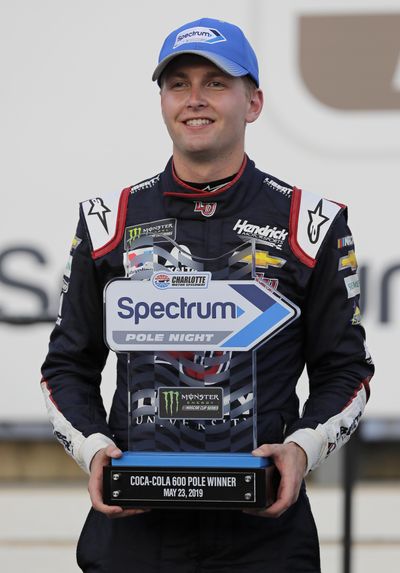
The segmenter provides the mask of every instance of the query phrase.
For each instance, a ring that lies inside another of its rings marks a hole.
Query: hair
[[[258,88],[257,85],[250,75],[245,75],[247,76],[242,76],[243,81],[245,85],[245,89],[247,94],[250,99]]]

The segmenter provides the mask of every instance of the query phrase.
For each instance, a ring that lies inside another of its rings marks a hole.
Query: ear
[[[249,102],[249,106],[248,111],[246,115],[246,122],[251,123],[255,121],[259,116],[261,112],[263,107],[264,99],[263,93],[261,89],[258,88],[253,90],[250,96]]]

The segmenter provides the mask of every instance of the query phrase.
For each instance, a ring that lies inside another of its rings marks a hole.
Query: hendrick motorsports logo
[[[152,280],[154,286],[159,289],[174,288],[207,288],[211,275],[209,272],[200,273],[190,272],[183,273],[173,272],[175,273],[158,272],[153,275]]]
[[[174,49],[184,44],[188,43],[192,43],[199,42],[211,44],[226,41],[226,39],[218,30],[204,27],[192,27],[194,28],[189,28],[182,31],[177,35],[174,46],[173,47]]]
[[[246,220],[242,221],[240,218],[233,227],[233,231],[236,231],[239,236],[251,237],[263,242],[263,243],[281,250],[288,235],[288,231],[284,229],[280,229],[276,226],[272,227],[268,225],[262,226],[251,224]]]
[[[208,388],[200,387],[165,387],[158,390],[158,416],[162,419],[168,419],[172,418],[179,419],[223,419],[223,389],[219,387]]]

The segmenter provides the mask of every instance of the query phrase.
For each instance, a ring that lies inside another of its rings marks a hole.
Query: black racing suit
[[[257,400],[258,444],[294,441],[306,451],[308,460],[308,470],[312,470],[334,450],[346,442],[357,426],[369,394],[369,381],[374,371],[360,321],[359,284],[353,239],[347,225],[347,209],[343,206],[290,186],[260,170],[246,157],[240,171],[230,183],[214,191],[202,191],[180,181],[174,172],[172,159],[161,174],[108,197],[96,197],[81,204],[80,218],[65,276],[59,316],[50,341],[49,353],[43,366],[42,386],[55,434],[67,451],[87,472],[93,455],[102,447],[114,442],[123,450],[128,448],[127,419],[128,400],[125,356],[118,355],[117,386],[108,422],[100,394],[101,373],[107,358],[108,350],[103,340],[103,289],[110,279],[128,275],[137,252],[130,252],[129,239],[140,234],[167,235],[193,256],[212,259],[239,248],[244,241],[255,240],[257,273],[270,289],[275,289],[300,308],[301,316],[271,339],[257,354]],[[238,511],[155,510],[132,518],[111,520],[93,510],[90,514],[79,544],[78,561],[84,571],[197,572],[319,571],[318,542],[304,487],[297,503],[277,520],[254,517]],[[296,385],[305,365],[308,373],[310,393],[300,416]]]

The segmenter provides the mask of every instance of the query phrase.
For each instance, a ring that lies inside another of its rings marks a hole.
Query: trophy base
[[[112,460],[112,464],[104,468],[103,481],[103,498],[105,504],[129,508],[151,507],[158,508],[191,508],[206,509],[210,508],[239,509],[245,508],[262,509],[272,504],[275,498],[275,468],[269,459],[256,457],[246,453],[222,453],[126,452],[121,459]]]

